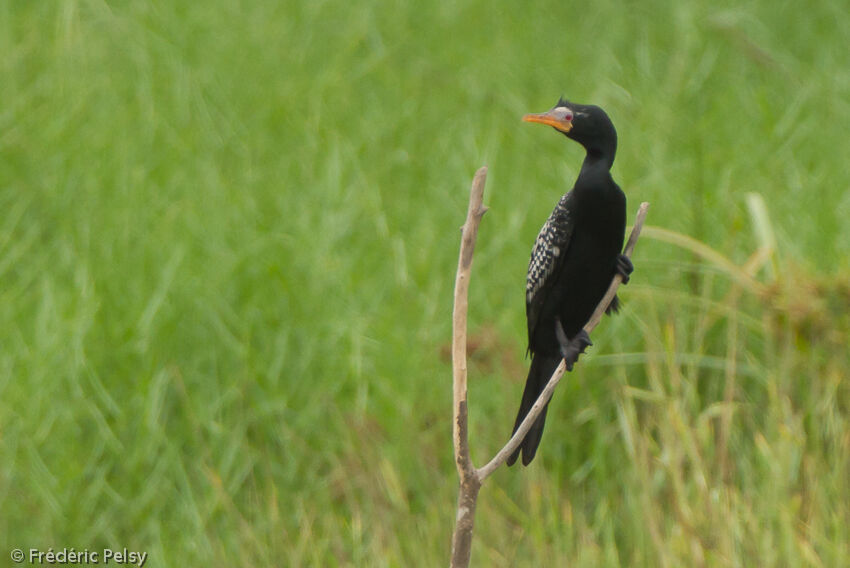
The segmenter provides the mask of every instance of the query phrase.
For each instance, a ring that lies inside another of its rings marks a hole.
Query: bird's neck
[[[607,148],[591,146],[586,149],[587,153],[581,168],[581,172],[607,173],[613,165],[615,154],[615,148]]]
[[[613,164],[617,148],[617,134],[612,125],[609,124],[610,128],[604,131],[599,135],[582,142],[587,154],[583,166],[603,167],[609,170]]]

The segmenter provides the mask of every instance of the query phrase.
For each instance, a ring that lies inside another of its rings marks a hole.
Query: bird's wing
[[[563,196],[543,226],[538,236],[532,251],[527,274],[526,295],[526,307],[529,341],[530,345],[544,302],[555,279],[559,268],[565,257],[575,225],[575,221],[571,213],[573,198],[573,193],[569,192]]]

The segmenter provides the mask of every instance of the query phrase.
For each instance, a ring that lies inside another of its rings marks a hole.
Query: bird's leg
[[[630,275],[634,269],[633,263],[631,261],[629,257],[621,253],[617,258],[616,267],[616,272],[622,276],[622,283],[625,284],[629,283]]]
[[[587,347],[592,345],[590,338],[586,331],[583,328],[571,341],[567,338],[560,318],[556,318],[555,325],[556,336],[560,347],[561,354],[565,361],[567,370],[572,371],[574,365],[577,361],[580,354],[584,352]]]

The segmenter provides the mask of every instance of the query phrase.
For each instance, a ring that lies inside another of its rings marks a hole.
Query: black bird
[[[532,251],[527,275],[526,304],[529,349],[532,359],[521,403],[514,427],[515,433],[563,357],[569,371],[591,341],[583,328],[607,290],[615,273],[622,273],[625,283],[633,268],[629,258],[621,254],[624,239],[626,215],[626,196],[612,178],[610,171],[615,155],[617,143],[616,131],[608,115],[598,106],[575,104],[561,98],[552,109],[545,113],[524,115],[523,120],[551,126],[585,148],[586,155],[574,187],[562,197],[540,231]],[[511,466],[522,451],[522,464],[528,465],[534,457],[542,436],[547,408],[544,408],[518,448],[506,462]],[[617,311],[619,304],[616,297],[606,311]]]

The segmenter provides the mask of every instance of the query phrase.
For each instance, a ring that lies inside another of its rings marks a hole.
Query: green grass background
[[[594,347],[556,392],[540,453],[531,468],[499,470],[481,492],[473,552],[477,566],[850,566],[850,400],[848,342],[850,298],[850,16],[843,2],[482,2],[137,2],[0,0],[0,553],[7,562],[11,548],[129,548],[149,552],[148,566],[438,566],[448,562],[457,483],[451,451],[450,312],[458,242],[472,173],[488,164],[487,204],[472,279],[470,391],[472,458],[480,465],[508,438],[525,376],[524,279],[529,251],[538,228],[579,170],[582,149],[548,129],[520,123],[522,113],[550,108],[559,95],[604,106],[619,129],[620,149],[613,173],[629,197],[630,219],[641,200],[653,203],[620,316],[605,319],[594,335]]]

